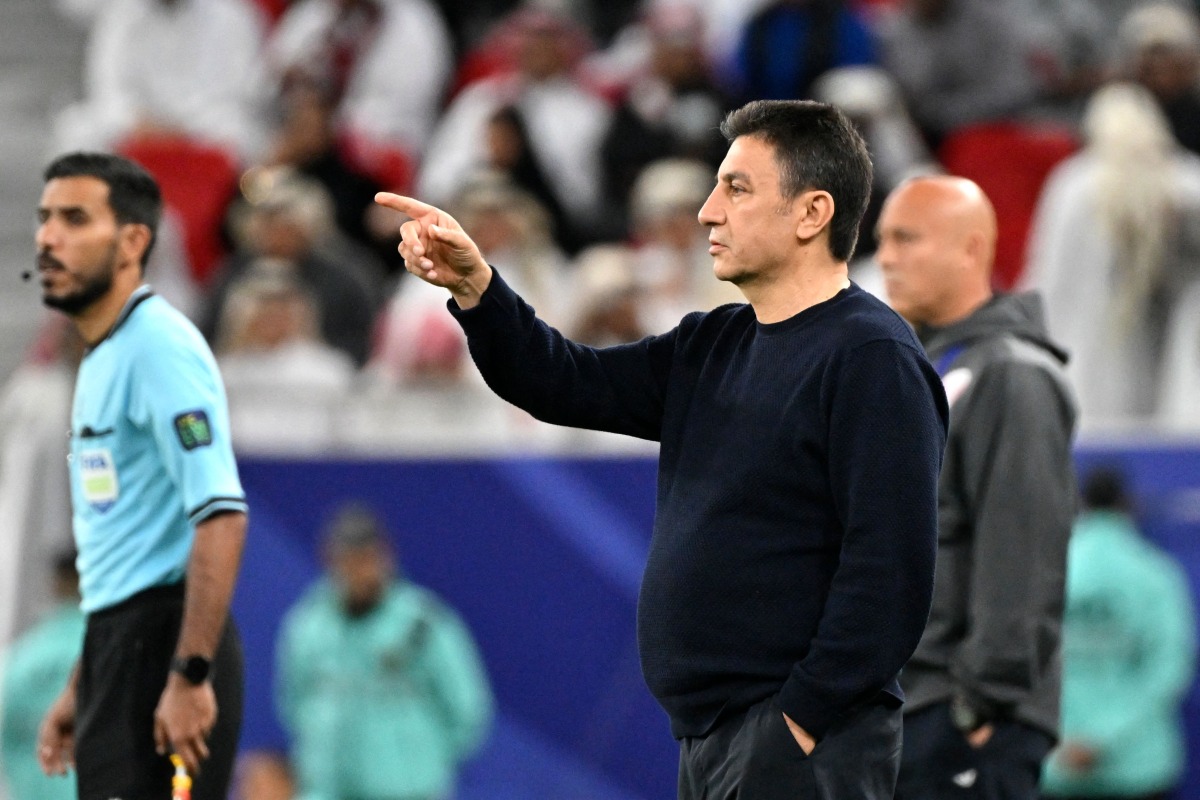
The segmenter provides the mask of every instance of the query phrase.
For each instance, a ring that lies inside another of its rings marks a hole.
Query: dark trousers
[[[176,645],[183,613],[183,587],[174,586],[149,589],[111,608],[90,615],[87,622],[77,695],[75,766],[80,800],[169,800],[173,768],[167,758],[156,753],[153,735],[153,716],[165,684]],[[210,754],[194,784],[192,800],[225,800],[233,769],[242,717],[242,651],[233,620],[228,620],[213,665],[212,682],[218,705],[218,719],[208,741]]]
[[[689,737],[682,740],[678,789],[679,800],[891,800],[899,766],[901,741],[901,711],[881,704],[873,704],[856,709],[835,723],[807,757],[790,731],[773,697],[723,721],[705,737]]]
[[[948,704],[938,704],[904,716],[904,747],[896,800],[1037,800],[1042,762],[1051,749],[1053,742],[1047,734],[1016,721],[995,722],[995,731],[989,741],[980,748],[974,748],[951,722]]]

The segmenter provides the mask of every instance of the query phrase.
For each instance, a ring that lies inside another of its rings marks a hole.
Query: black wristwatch
[[[176,657],[171,661],[170,669],[184,677],[190,684],[198,686],[208,680],[211,669],[211,660],[197,654],[185,657]]]

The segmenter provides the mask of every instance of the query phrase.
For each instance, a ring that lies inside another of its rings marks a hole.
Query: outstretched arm
[[[375,198],[377,203],[407,215],[411,218],[400,227],[402,242],[398,248],[408,271],[430,284],[447,288],[461,309],[476,307],[491,281],[492,271],[474,242],[453,217],[439,209],[411,198],[381,191]]]

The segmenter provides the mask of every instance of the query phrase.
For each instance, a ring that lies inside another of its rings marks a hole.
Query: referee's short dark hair
[[[808,100],[757,100],[730,112],[721,125],[721,132],[729,142],[743,136],[760,138],[773,147],[780,174],[780,192],[788,203],[806,190],[828,191],[834,202],[834,216],[830,223],[829,245],[832,256],[840,261],[848,261],[853,255],[858,238],[860,224],[870,199],[873,177],[873,169],[867,145],[849,118],[835,106]]]
[[[151,235],[150,241],[142,255],[141,264],[143,271],[156,239],[162,212],[162,196],[157,182],[142,166],[131,160],[115,154],[96,152],[73,152],[58,157],[47,166],[43,174],[45,183],[58,178],[93,177],[105,183],[109,189],[109,204],[117,221],[122,224],[139,224],[147,226]]]

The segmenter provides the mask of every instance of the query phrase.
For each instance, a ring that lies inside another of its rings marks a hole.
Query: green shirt
[[[1117,796],[1149,794],[1173,787],[1184,768],[1185,751],[1180,706],[1194,675],[1196,649],[1192,596],[1184,572],[1173,559],[1142,537],[1126,515],[1108,512],[1092,512],[1079,517],[1069,546],[1064,633],[1064,669],[1061,741],[1077,741],[1097,751],[1097,765],[1087,773],[1072,773],[1051,754],[1043,774],[1043,790],[1048,795]]]
[[[43,774],[36,758],[36,745],[39,726],[47,710],[64,688],[81,651],[85,617],[74,602],[62,604],[49,616],[13,643],[5,663],[0,728],[0,757],[11,800],[73,800],[77,797],[74,777],[48,777]]]
[[[493,712],[493,700],[482,661],[463,621],[429,592],[406,581],[389,586],[379,606],[360,618],[346,616],[333,585],[324,579],[311,588],[286,615],[278,646],[277,695],[281,718],[291,737],[293,763],[302,800],[333,800],[337,798],[450,797],[458,765],[476,749],[488,730]]]

